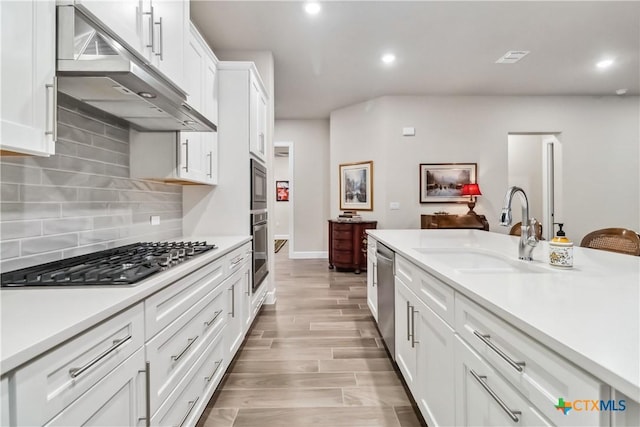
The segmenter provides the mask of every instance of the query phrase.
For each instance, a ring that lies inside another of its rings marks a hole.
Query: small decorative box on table
[[[352,270],[357,274],[367,269],[367,235],[365,230],[370,229],[375,229],[377,225],[377,221],[354,220],[352,221],[328,220],[329,226],[329,268]]]

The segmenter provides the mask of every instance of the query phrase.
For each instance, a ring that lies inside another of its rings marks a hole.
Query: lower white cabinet
[[[132,387],[133,378],[137,377],[139,371],[145,371],[144,354],[133,362],[122,363],[142,347],[144,340],[143,304],[139,303],[129,309],[98,325],[20,368],[14,373],[15,389],[15,419],[17,425],[43,425],[47,423],[74,425],[68,417],[99,417],[106,422],[108,414],[112,413],[109,405],[118,403],[123,395],[91,392],[100,384],[107,390],[112,390],[111,385],[117,383],[114,393],[122,387]],[[86,400],[86,409],[74,409],[69,406],[81,398]],[[101,381],[119,371],[116,378],[105,382]],[[144,407],[144,402],[131,402],[136,408],[138,404]],[[127,393],[136,397],[131,388]],[[114,420],[113,425],[121,425]],[[123,425],[136,425],[127,422]]]
[[[227,316],[227,330],[225,339],[227,348],[227,353],[231,355],[235,354],[243,341],[246,330],[245,328],[247,304],[249,297],[246,290],[250,288],[250,264],[246,262],[229,277],[223,284],[229,299],[229,308]]]
[[[456,377],[455,384],[457,393],[455,400],[456,416],[455,425],[460,426],[549,426],[554,425],[530,404],[516,389],[512,387],[479,355],[464,342],[458,336],[455,340]]]
[[[454,410],[451,404],[455,399],[454,376],[454,343],[455,335],[453,329],[420,300],[400,279],[396,278],[396,360],[404,377],[421,412],[429,426],[445,426],[454,425]]]
[[[8,377],[2,377],[0,380],[0,425],[5,426],[9,426],[10,415],[9,411],[10,407],[9,400],[9,381]]]
[[[192,366],[191,370],[186,374],[183,382],[177,387],[172,390],[172,394],[151,419],[151,425],[164,427],[183,426],[191,426],[195,425],[214,390],[221,380],[228,363],[224,339],[226,330],[224,326],[222,331],[212,340],[201,356]]]
[[[373,250],[369,246],[367,257],[367,304],[376,322],[378,317],[377,278],[377,257],[375,247]]]
[[[146,418],[145,393],[145,370],[144,349],[140,348],[137,352],[110,373],[44,425],[49,426],[130,426],[145,425]]]
[[[223,285],[219,285],[189,309],[174,322],[147,343],[147,358],[151,365],[150,380],[150,403],[151,411],[153,414],[169,395],[184,378],[187,371],[191,368],[211,339],[224,326],[227,303]]]

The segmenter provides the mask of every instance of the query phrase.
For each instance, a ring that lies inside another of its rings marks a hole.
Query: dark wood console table
[[[421,215],[421,229],[477,229],[489,231],[489,224],[484,215],[469,214],[463,215]]]
[[[377,221],[345,221],[329,220],[329,269],[334,268],[352,270],[357,274],[367,269],[367,235],[365,230],[370,229],[375,229],[377,226]]]

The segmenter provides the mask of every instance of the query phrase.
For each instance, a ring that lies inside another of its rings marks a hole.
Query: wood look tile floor
[[[388,357],[366,302],[366,274],[358,275],[330,270],[326,260],[288,260],[288,243],[275,257],[275,276],[277,283],[277,304],[263,307],[236,357],[198,423],[198,427],[417,427],[424,425],[414,408],[391,361]]]

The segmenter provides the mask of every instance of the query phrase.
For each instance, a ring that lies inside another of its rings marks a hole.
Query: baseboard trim
[[[324,251],[311,251],[303,252],[301,251],[297,251],[290,254],[290,258],[293,259],[328,259],[328,252]]]
[[[264,304],[270,304],[268,305],[275,304],[276,300],[276,289],[271,290],[273,291],[267,292],[267,295]]]
[[[289,236],[288,234],[286,235],[274,235],[274,239],[279,240],[289,240]]]

